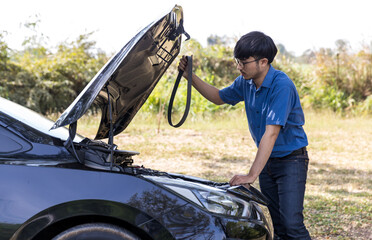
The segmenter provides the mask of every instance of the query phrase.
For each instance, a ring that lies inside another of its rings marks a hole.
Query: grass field
[[[311,234],[314,239],[372,239],[372,117],[363,117],[343,118],[333,113],[305,111],[306,121],[305,128],[309,141],[308,149],[310,158],[307,186],[305,200],[305,222]],[[136,165],[142,165],[148,168],[197,176],[221,182],[228,181],[234,174],[247,172],[254,158],[257,149],[251,138],[247,125],[244,112],[237,111],[229,114],[201,118],[195,117],[190,117],[185,125],[178,129],[170,128],[165,119],[139,112],[125,132],[115,138],[115,143],[122,149],[137,151],[141,154],[134,159]],[[92,125],[92,120],[99,120],[91,117],[83,120],[83,124],[79,124],[79,132],[94,138],[96,128]]]

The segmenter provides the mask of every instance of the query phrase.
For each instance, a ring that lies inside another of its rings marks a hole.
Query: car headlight
[[[207,210],[214,213],[233,216],[242,217],[248,217],[251,211],[251,207],[250,203],[236,197],[224,191],[223,192],[215,191],[193,190],[194,194],[196,195],[203,205]]]
[[[229,193],[224,190],[212,187],[207,185],[201,184],[194,182],[185,181],[178,179],[174,179],[164,178],[156,176],[142,176],[144,177],[160,183],[165,187],[180,195],[201,207],[204,208],[210,212],[229,216],[242,217],[248,218],[250,215],[252,207],[251,203],[235,196]]]
[[[257,210],[262,213],[265,218],[266,223],[269,229],[270,234],[272,239],[274,238],[274,229],[272,220],[268,207],[264,205],[257,203],[255,203],[256,207]]]

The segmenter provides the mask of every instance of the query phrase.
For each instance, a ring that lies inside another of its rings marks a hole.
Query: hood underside
[[[102,118],[96,135],[96,139],[101,139],[109,137],[110,125],[110,117],[109,100],[111,106],[113,130],[113,134],[117,135],[125,129],[146,100],[164,73],[179,53],[181,45],[181,36],[184,32],[183,27],[183,15],[182,8],[176,5],[170,12],[156,21],[150,24],[142,30],[127,43],[96,75],[89,83],[69,107],[65,111],[55,123],[52,128],[53,129],[76,122],[89,108],[94,103],[100,107],[102,112]]]

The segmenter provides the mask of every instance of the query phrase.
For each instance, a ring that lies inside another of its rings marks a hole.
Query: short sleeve
[[[234,105],[244,100],[244,94],[243,83],[239,77],[231,84],[231,85],[227,87],[220,90],[219,93],[220,98],[226,103],[229,104]]]
[[[293,107],[293,104],[295,100],[295,91],[292,87],[287,85],[288,86],[284,86],[277,88],[279,89],[274,89],[270,97],[268,108],[268,110],[266,120],[266,125],[279,125],[284,127],[287,123],[288,117]]]

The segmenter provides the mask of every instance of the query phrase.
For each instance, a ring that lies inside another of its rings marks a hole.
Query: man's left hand
[[[235,175],[229,182],[230,186],[240,185],[247,184],[253,184],[256,179],[257,178],[252,177],[248,175]]]

